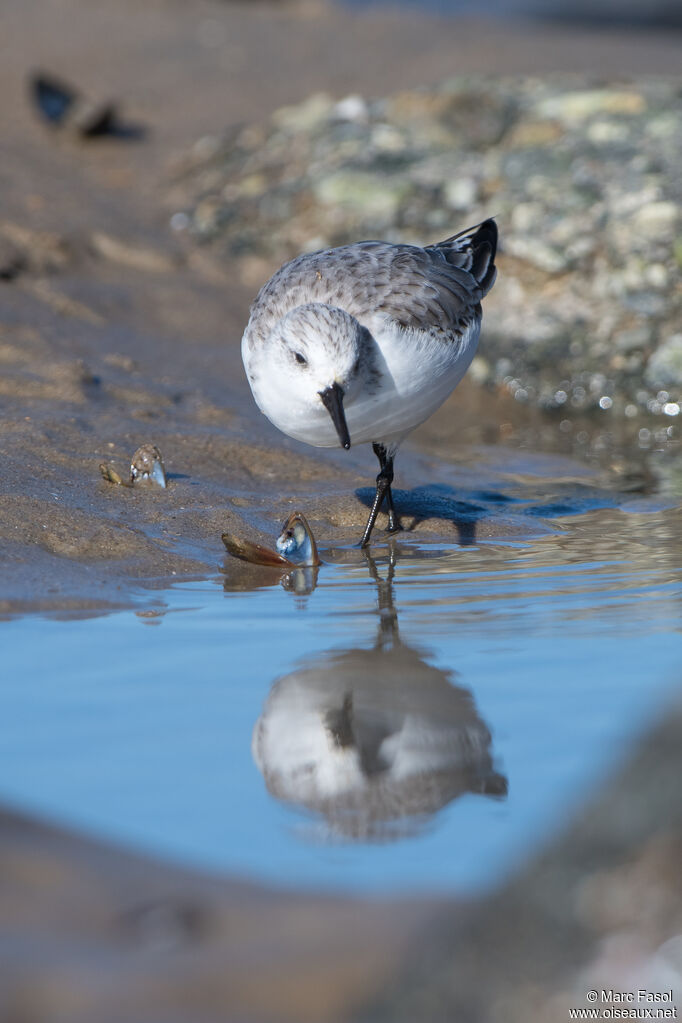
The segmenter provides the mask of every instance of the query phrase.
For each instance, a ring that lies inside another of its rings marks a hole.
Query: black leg
[[[403,530],[394,506],[392,490],[389,482],[385,498],[388,516],[387,532],[392,533]],[[386,450],[384,446],[379,444],[373,444],[373,449],[375,454],[379,460],[381,470],[389,470],[392,483],[393,476],[393,457],[389,458]]]
[[[386,498],[388,509],[388,529],[392,532],[401,528],[395,512],[391,490],[391,484],[393,480],[393,459],[388,457],[386,450],[383,445],[373,443],[373,449],[380,463],[380,471],[376,479],[376,494],[360,544],[361,549],[367,546],[381,506]]]
[[[360,542],[360,547],[363,548],[368,545],[373,527],[387,491],[390,486],[390,481],[382,469],[377,477],[376,493],[374,500],[363,535]]]
[[[388,511],[388,517],[387,532],[394,533],[402,530],[401,524],[394,507],[391,487],[389,486],[386,496],[386,500]]]

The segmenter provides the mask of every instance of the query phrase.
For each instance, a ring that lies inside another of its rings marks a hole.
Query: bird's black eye
[[[307,360],[304,355],[299,352],[294,352],[294,356],[297,362],[302,365],[307,365]]]

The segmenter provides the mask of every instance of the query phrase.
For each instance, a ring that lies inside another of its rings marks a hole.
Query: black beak
[[[338,435],[340,442],[344,449],[349,449],[351,445],[350,436],[347,425],[343,405],[343,400],[344,392],[338,383],[335,383],[319,393],[321,399],[329,413]]]

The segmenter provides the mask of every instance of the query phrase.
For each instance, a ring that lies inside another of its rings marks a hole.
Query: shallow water
[[[347,891],[447,890],[469,892],[491,887],[559,830],[613,768],[627,757],[638,737],[679,685],[682,560],[680,512],[649,499],[629,499],[574,484],[537,482],[532,494],[525,483],[479,497],[480,514],[491,518],[514,507],[521,539],[484,541],[470,534],[466,545],[425,542],[418,532],[375,544],[370,558],[354,548],[320,549],[324,563],[315,578],[302,572],[280,585],[280,571],[254,567],[250,590],[227,557],[223,574],[207,582],[179,584],[138,609],[75,622],[27,617],[2,624],[4,676],[0,687],[0,800],[165,857],[277,884]]]

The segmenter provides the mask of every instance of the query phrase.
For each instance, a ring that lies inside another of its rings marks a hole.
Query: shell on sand
[[[130,479],[132,483],[145,482],[155,483],[162,488],[167,488],[167,479],[165,469],[160,451],[156,445],[145,443],[136,450],[133,456],[130,468]]]
[[[296,553],[301,557],[293,563],[298,567],[304,566],[313,567],[318,567],[321,563],[315,539],[312,530],[303,513],[295,511],[286,519],[276,546],[281,549],[283,543],[290,544],[294,540]]]
[[[316,567],[321,564],[315,540],[311,529],[304,515],[299,512],[293,512],[285,522],[281,532],[280,540],[285,537],[290,538],[302,527],[304,534],[304,541],[298,545],[300,549],[308,549],[304,559],[297,561],[292,560],[274,550],[241,538],[231,533],[222,533],[222,540],[229,553],[235,557],[256,564],[277,567],[295,568],[308,567]]]
[[[100,463],[99,468],[103,479],[114,484],[127,487],[131,487],[137,484],[155,484],[165,489],[167,485],[167,477],[161,453],[155,445],[146,442],[136,450],[132,458],[128,479],[124,479],[113,467],[104,463]]]
[[[222,533],[223,543],[230,554],[239,559],[256,564],[262,565],[284,567],[294,567],[294,563],[275,551],[261,545],[243,539],[231,533]]]

